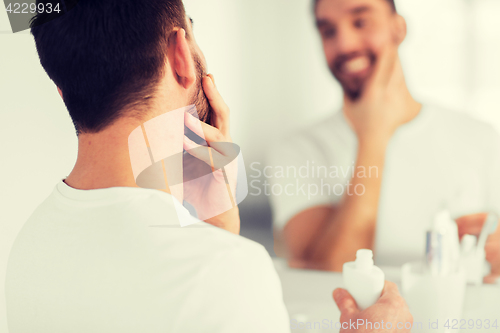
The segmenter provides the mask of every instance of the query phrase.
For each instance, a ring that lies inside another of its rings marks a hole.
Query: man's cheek
[[[334,62],[338,55],[338,51],[336,51],[336,49],[332,41],[323,41],[323,50],[325,57],[325,59],[327,63],[329,66],[334,63]]]
[[[396,35],[391,32],[389,32],[382,34],[371,34],[368,38],[367,44],[367,48],[373,52],[378,59],[383,51],[388,46],[394,46],[397,44]]]

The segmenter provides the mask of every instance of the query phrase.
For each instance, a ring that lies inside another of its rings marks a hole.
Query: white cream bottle
[[[373,257],[373,253],[371,250],[363,249],[357,250],[356,261],[344,263],[343,268],[343,278],[344,284],[347,290],[354,298],[360,310],[363,310],[371,306],[376,303],[380,296],[384,287],[385,281],[385,276],[381,269],[374,265]]]

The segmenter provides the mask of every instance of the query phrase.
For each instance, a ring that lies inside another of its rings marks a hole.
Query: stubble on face
[[[352,101],[356,101],[361,98],[365,89],[366,83],[373,73],[370,71],[364,75],[345,75],[345,69],[346,63],[354,59],[363,57],[368,60],[372,69],[377,58],[374,52],[370,50],[365,50],[348,54],[342,54],[336,57],[333,62],[329,64],[329,68],[332,74],[340,84],[342,87],[346,96]]]
[[[213,110],[204,92],[202,82],[203,82],[203,78],[207,75],[205,66],[203,64],[199,55],[193,52],[193,59],[196,67],[197,77],[196,88],[191,99],[191,105],[195,105],[199,116],[199,120],[213,126],[212,122]]]

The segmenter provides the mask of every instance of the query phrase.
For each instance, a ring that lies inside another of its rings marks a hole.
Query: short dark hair
[[[168,38],[174,27],[186,28],[186,15],[182,0],[54,0],[50,1],[37,0],[37,4],[44,3],[60,4],[61,14],[38,13],[31,21],[31,32],[34,37],[41,64],[49,76],[62,91],[64,102],[74,123],[77,134],[84,133],[96,133],[101,131],[125,114],[140,119],[145,114],[164,71]]]
[[[393,12],[397,12],[395,2],[394,0],[386,0],[389,4],[391,7],[393,11]],[[314,10],[316,9],[317,5],[320,0],[314,0]]]

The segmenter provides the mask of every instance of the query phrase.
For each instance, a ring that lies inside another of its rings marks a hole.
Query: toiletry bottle
[[[371,250],[363,249],[357,250],[356,261],[344,263],[343,268],[343,276],[344,284],[347,290],[354,298],[360,310],[363,310],[375,304],[381,294],[384,287],[385,279],[384,274],[380,268],[374,266],[373,253]]]
[[[442,210],[435,215],[434,222],[431,230],[427,234],[426,257],[427,268],[433,276],[439,275],[444,276],[455,273],[459,267],[460,261],[460,244],[458,236],[458,228],[456,223],[451,217],[450,213],[446,210]]]
[[[482,284],[485,259],[485,251],[484,247],[477,247],[477,237],[472,235],[464,235],[462,239],[461,246],[461,260],[466,272],[467,276],[467,281],[469,284],[478,285]]]

